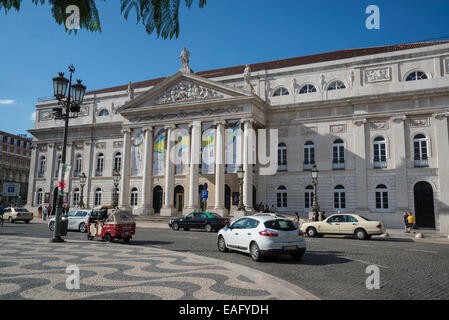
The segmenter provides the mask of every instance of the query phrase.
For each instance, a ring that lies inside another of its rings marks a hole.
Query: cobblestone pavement
[[[75,299],[211,299],[225,300],[246,299],[295,299],[316,298],[306,292],[272,276],[240,266],[190,254],[170,251],[143,245],[130,245],[118,243],[89,242],[85,240],[71,240],[62,244],[49,243],[48,239],[0,235],[0,300],[19,299],[48,299],[52,300]],[[80,290],[69,290],[66,286],[66,268],[71,265],[76,265],[80,271]],[[275,285],[266,286],[267,281]]]

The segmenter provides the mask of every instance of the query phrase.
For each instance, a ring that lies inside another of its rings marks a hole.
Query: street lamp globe
[[[243,166],[240,166],[237,171],[237,176],[239,180],[243,180],[244,172],[243,168],[241,167]]]
[[[86,90],[86,86],[84,86],[81,82],[83,81],[78,79],[76,84],[72,85],[72,102],[77,105],[79,105],[83,102],[84,96]]]
[[[312,178],[313,179],[317,179],[318,177],[319,170],[317,169],[316,165],[314,165],[312,171],[311,170]]]
[[[59,72],[59,76],[54,78],[53,77],[54,96],[59,100],[65,97],[66,92],[69,81],[69,80],[64,77],[64,73],[63,72]]]
[[[86,182],[87,178],[84,172],[83,172],[80,177],[79,180],[80,180],[80,184],[83,184],[83,186]]]
[[[119,172],[118,170],[114,170],[113,177],[114,184],[116,184],[116,186],[119,182],[121,177]]]

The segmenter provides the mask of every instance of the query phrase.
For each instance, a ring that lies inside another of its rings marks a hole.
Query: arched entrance
[[[231,188],[226,183],[225,188],[225,198],[224,196],[225,203],[225,207],[228,211],[229,214],[231,207]]]
[[[422,181],[415,184],[414,189],[414,201],[415,209],[416,223],[418,227],[429,228],[435,228],[434,202],[433,189],[431,185],[428,182]]]
[[[154,211],[155,213],[159,213],[163,203],[163,191],[162,187],[158,186],[156,186],[153,190],[153,205]]]
[[[179,185],[175,187],[174,192],[174,205],[178,212],[178,213],[182,213],[184,206],[184,188],[181,186]]]

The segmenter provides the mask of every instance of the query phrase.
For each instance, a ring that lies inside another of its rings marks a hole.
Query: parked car
[[[29,212],[27,209],[23,208],[12,207],[8,207],[4,209],[3,219],[9,221],[9,223],[13,223],[17,221],[24,221],[25,223],[29,223],[33,218],[33,213]]]
[[[249,253],[254,261],[258,261],[262,260],[264,255],[283,254],[290,254],[294,260],[300,260],[306,251],[306,243],[304,238],[304,234],[295,224],[292,220],[282,217],[274,215],[254,215],[241,218],[236,221],[231,225],[220,230],[217,237],[217,242],[218,250],[226,253],[229,249]]]
[[[223,228],[229,223],[229,219],[221,217],[221,216],[215,213],[210,212],[198,211],[188,213],[185,217],[173,219],[169,220],[169,227],[176,231],[182,228],[187,231],[191,229],[203,229],[207,232],[217,231]]]
[[[87,223],[89,216],[89,212],[85,210],[75,210],[68,212],[67,216],[68,218],[68,230],[77,230],[83,233],[87,232]],[[53,218],[49,220],[48,225],[50,231],[54,231],[55,225],[55,218]]]
[[[362,240],[370,239],[372,235],[380,235],[386,232],[384,223],[380,221],[372,221],[366,218],[356,214],[349,214],[335,214],[322,221],[316,222],[311,222],[303,223],[301,227],[309,237],[321,237],[324,235],[352,235],[356,238]]]

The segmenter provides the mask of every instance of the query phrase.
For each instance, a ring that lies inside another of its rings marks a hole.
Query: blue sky
[[[119,0],[97,1],[103,32],[92,33],[85,31],[70,35],[52,19],[49,6],[35,6],[25,0],[21,11],[0,12],[0,130],[17,134],[33,127],[32,115],[38,98],[52,96],[52,77],[56,76],[58,71],[67,71],[67,66],[72,63],[76,66],[75,78],[83,79],[89,90],[93,90],[171,75],[181,67],[178,57],[183,45],[191,51],[190,63],[193,70],[198,71],[273,60],[344,49],[403,43],[449,36],[449,0],[345,0],[341,1],[329,0],[210,0],[204,9],[197,9],[198,0],[195,0],[191,10],[181,8],[181,29],[179,38],[170,40],[157,39],[155,35],[148,35],[141,24],[136,24],[135,17],[131,15],[127,22],[121,15]],[[380,8],[381,20],[380,30],[366,30],[365,21],[368,16],[365,12],[366,7],[373,4]]]

